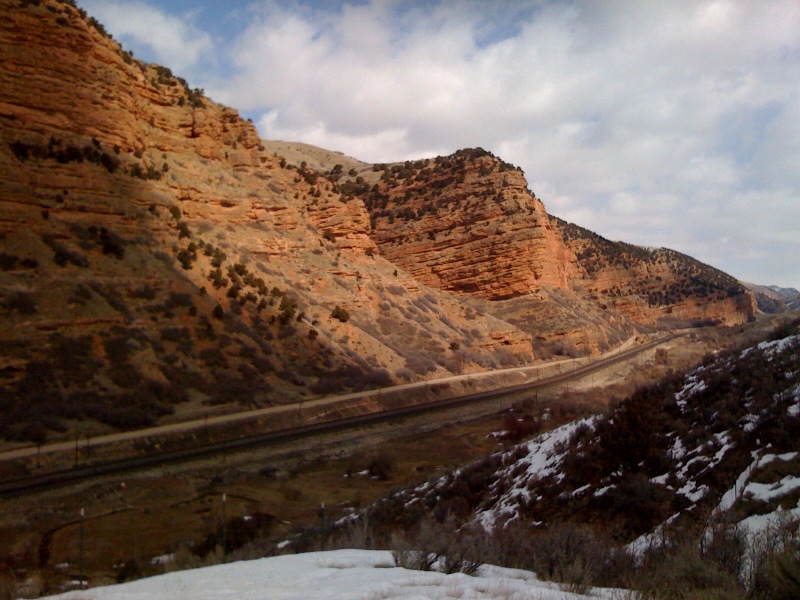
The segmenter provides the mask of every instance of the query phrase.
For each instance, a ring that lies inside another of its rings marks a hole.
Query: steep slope
[[[581,227],[557,219],[559,228],[567,245],[576,255],[583,271],[579,284],[587,289],[590,294],[634,320],[644,324],[667,327],[695,322],[734,325],[751,319],[756,311],[755,298],[743,285],[730,275],[678,252],[664,248],[645,248],[619,242],[612,242]]]
[[[296,165],[264,147],[253,126],[231,109],[215,104],[162,67],[140,63],[105,34],[101,25],[67,1],[21,2],[2,0],[0,84],[0,315],[3,436],[40,439],[44,428],[63,429],[67,418],[91,418],[113,427],[140,426],[172,412],[203,414],[213,405],[280,403],[311,394],[531,360],[530,336],[421,284],[376,253],[364,204],[334,191],[334,184],[306,165]]]
[[[759,310],[768,313],[776,313],[788,310],[797,310],[800,306],[800,292],[793,288],[782,288],[778,286],[768,286],[749,283],[742,284],[755,295]]]
[[[709,518],[719,519],[724,511],[728,523],[769,515],[776,510],[786,510],[799,517],[800,464],[797,441],[800,423],[800,321],[782,326],[767,340],[745,349],[732,351],[708,361],[685,376],[638,392],[605,414],[565,424],[523,444],[392,499],[409,507],[428,507],[436,497],[438,514],[453,513],[491,529],[512,521],[542,525],[567,521],[590,526],[625,544],[669,526],[697,532]]]
[[[650,250],[610,241],[547,214],[541,201],[529,190],[523,172],[481,149],[461,150],[449,156],[389,165],[374,165],[372,175],[362,172],[338,186],[346,193],[362,199],[370,213],[373,239],[382,254],[428,285],[471,297],[473,302],[487,312],[533,335],[536,354],[593,354],[630,334],[633,324],[649,327],[667,327],[706,324],[737,324],[751,319],[755,310],[754,298],[735,279],[690,257],[666,249]]]
[[[634,255],[621,271],[611,258],[617,250],[600,251],[607,264],[596,270],[587,257],[589,232],[578,234],[547,214],[518,169],[479,149],[399,165],[372,165],[306,144],[260,140],[253,126],[232,109],[214,103],[163,67],[143,64],[113,41],[98,22],[66,0],[0,0],[5,18],[0,25],[0,242],[0,374],[4,436],[39,440],[49,430],[71,428],[70,419],[95,419],[90,431],[144,425],[179,410],[179,417],[204,414],[210,407],[278,403],[318,394],[522,363],[555,355],[594,354],[628,337],[635,327],[695,323],[738,323],[752,316],[751,300],[718,272],[666,250],[653,259]]]
[[[569,422],[525,442],[381,500],[365,512],[374,530],[421,531],[437,527],[442,531],[475,532],[481,552],[501,564],[535,570],[540,577],[582,586],[596,585],[633,587],[645,598],[692,597],[761,598],[795,598],[798,594],[800,494],[800,320],[779,327],[770,338],[752,346],[711,357],[688,374],[638,392],[603,414]],[[543,421],[515,421],[516,413],[509,413],[503,423],[521,432],[540,428]],[[420,532],[416,542],[423,545],[428,539]]]
[[[644,248],[621,242],[612,242],[581,227],[557,220],[567,245],[576,255],[583,270],[581,283],[592,295],[638,322],[665,327],[690,323],[719,323],[735,325],[752,318],[756,310],[755,298],[746,288],[730,275],[678,252],[664,248]]]
[[[577,273],[574,255],[564,246],[541,202],[527,190],[527,183],[520,170],[497,159],[487,152],[478,149],[460,151],[447,157],[376,168],[381,173],[380,180],[362,197],[371,214],[373,237],[385,257],[401,265],[413,275],[431,287],[468,294],[494,301],[515,297],[537,291],[543,287],[566,288]]]

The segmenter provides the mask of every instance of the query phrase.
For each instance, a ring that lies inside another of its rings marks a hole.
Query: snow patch
[[[494,528],[497,522],[515,517],[517,505],[522,501],[528,502],[534,500],[528,487],[530,482],[549,476],[561,479],[560,467],[564,457],[566,447],[571,437],[578,428],[584,426],[592,427],[596,417],[590,417],[563,425],[541,435],[525,444],[527,454],[497,472],[497,479],[506,487],[506,491],[497,499],[494,505],[478,513],[475,517],[475,521],[488,531]]]
[[[280,556],[171,573],[116,585],[66,593],[49,597],[64,600],[140,600],[175,597],[203,600],[339,600],[343,598],[387,600],[443,600],[450,598],[501,600],[512,598],[523,600],[570,600],[587,599],[584,595],[567,592],[554,583],[542,582],[529,572],[485,565],[473,576],[415,571],[395,567],[391,554],[386,551],[338,550],[334,551]],[[591,590],[591,597],[611,600],[620,590],[598,589]]]

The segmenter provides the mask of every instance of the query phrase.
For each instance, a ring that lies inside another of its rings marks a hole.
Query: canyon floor
[[[700,329],[628,361],[541,394],[523,393],[497,401],[345,431],[323,435],[313,440],[298,440],[277,446],[129,473],[1,501],[0,522],[0,555],[15,557],[20,568],[30,573],[35,584],[54,592],[78,575],[80,555],[91,586],[111,582],[123,576],[163,572],[166,566],[154,557],[178,555],[174,567],[188,567],[202,563],[190,550],[219,536],[221,522],[240,517],[259,526],[259,551],[265,553],[298,532],[319,524],[321,505],[328,520],[339,518],[350,510],[361,508],[395,490],[425,481],[501,449],[516,441],[497,434],[507,426],[509,414],[531,417],[545,429],[602,409],[641,386],[692,366],[708,353],[743,341],[769,325],[764,321],[733,329]],[[81,528],[81,509],[86,515]]]

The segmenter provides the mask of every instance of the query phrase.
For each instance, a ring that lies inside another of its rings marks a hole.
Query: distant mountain
[[[757,284],[744,283],[743,285],[755,295],[759,310],[768,313],[775,313],[782,312],[786,310],[800,310],[800,291],[793,288],[784,288],[772,285],[768,286],[757,285]]]
[[[772,285],[767,287],[772,290],[783,296],[789,297],[791,298],[800,295],[800,291],[794,288],[786,288]]]
[[[800,310],[800,291],[794,288],[785,288],[777,286],[767,286],[772,290],[776,292],[782,296],[788,308],[792,310]]]
[[[531,192],[520,170],[480,149],[463,150],[446,157],[393,165],[373,165],[305,144],[260,140],[254,126],[232,109],[214,103],[164,66],[143,63],[121,48],[96,20],[67,0],[30,1],[0,0],[4,18],[0,24],[0,269],[0,437],[35,440],[68,428],[72,420],[88,420],[92,434],[116,428],[140,427],[177,412],[176,419],[213,410],[291,402],[316,395],[524,363],[557,355],[592,355],[621,341],[637,329],[746,321],[754,315],[753,296],[718,271],[672,251],[648,251],[615,244],[549,216]]]

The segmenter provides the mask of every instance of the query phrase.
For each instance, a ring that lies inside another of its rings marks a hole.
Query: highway
[[[156,453],[80,466],[71,469],[33,475],[0,481],[0,496],[19,495],[42,489],[71,483],[94,477],[213,455],[222,452],[260,446],[343,429],[353,428],[412,415],[457,407],[472,403],[496,399],[524,391],[534,391],[581,378],[670,341],[682,334],[673,334],[627,349],[620,348],[580,367],[576,361],[560,361],[576,368],[522,384],[376,412],[328,421],[311,422],[300,426],[173,451]],[[189,431],[211,424],[228,423],[284,412],[298,412],[298,404],[294,404],[216,417],[208,420],[204,419],[95,438],[95,444]],[[475,377],[473,374],[386,388],[382,390],[307,401],[300,404],[303,408],[322,406],[392,391],[439,384],[450,381]],[[2,461],[37,455],[37,448],[24,448],[0,454]],[[74,448],[74,442],[63,442],[41,447],[40,452],[64,451]],[[519,367],[502,372],[528,370],[532,367]],[[547,363],[547,368],[559,363]]]

